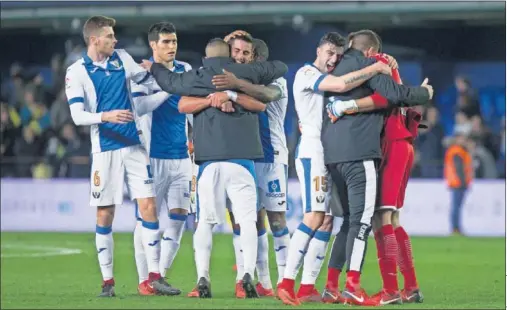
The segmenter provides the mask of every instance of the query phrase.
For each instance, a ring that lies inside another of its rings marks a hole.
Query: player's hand
[[[141,64],[139,65],[143,68],[149,72],[150,72],[153,62],[152,62],[148,60],[143,59]]]
[[[212,84],[218,89],[221,89],[234,90],[238,88],[239,80],[234,74],[223,69],[224,74],[218,75],[213,76],[212,80]]]
[[[120,124],[123,124],[128,123],[134,121],[134,116],[132,112],[128,110],[114,110],[110,111],[102,112],[101,120],[104,122]]]
[[[433,86],[428,84],[429,80],[428,78],[425,78],[422,84],[420,85],[423,87],[427,89],[429,94],[430,100],[433,98],[433,92],[434,94]]]
[[[211,106],[217,108],[221,108],[223,104],[230,100],[226,92],[219,92],[215,93],[209,94],[207,98],[211,100]]]
[[[391,69],[395,70],[398,69],[398,64],[396,60],[393,56],[384,53],[383,55],[388,61],[388,65],[389,65]]]
[[[333,124],[334,123],[339,119],[333,115],[329,109],[327,109],[328,116]]]
[[[326,109],[327,107],[328,114],[338,119],[344,115],[349,114],[354,114],[358,112],[358,107],[355,101],[356,100],[350,100],[344,101],[338,100],[334,100],[334,97],[330,97],[331,102],[327,104]]]
[[[194,146],[192,141],[190,141],[188,143],[188,147],[189,153],[191,156],[194,152]]]
[[[224,41],[228,43],[229,43],[230,40],[238,36],[249,36],[251,35],[247,32],[242,30],[236,30],[224,37]]]
[[[381,61],[377,61],[374,65],[375,66],[378,73],[381,74],[392,75],[392,71],[391,67],[387,64],[386,64]]]
[[[228,101],[224,103],[223,103],[221,107],[221,111],[227,113],[231,113],[235,111],[234,107],[233,109],[233,105],[232,101]]]

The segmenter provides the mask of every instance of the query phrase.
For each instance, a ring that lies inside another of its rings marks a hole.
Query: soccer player
[[[384,124],[384,134],[382,142],[383,160],[380,169],[380,196],[379,207],[373,218],[373,227],[377,248],[378,261],[383,281],[383,289],[371,297],[371,303],[376,305],[399,304],[403,302],[423,302],[423,296],[418,287],[413,261],[410,239],[399,221],[399,211],[403,206],[405,192],[413,162],[413,141],[417,135],[417,129],[421,127],[419,123],[421,118],[420,114],[414,110],[401,107],[391,106]],[[343,113],[350,113],[371,111],[375,109],[385,108],[389,105],[386,99],[377,94],[376,96],[380,99],[375,102],[369,97],[348,101],[336,102],[330,112],[335,116],[341,117]],[[397,264],[404,277],[405,288],[400,295],[397,279]],[[401,85],[401,81],[395,60],[392,72],[393,79]],[[393,58],[387,55],[378,54],[373,57],[386,63]],[[336,268],[330,267],[327,274],[335,272]],[[337,276],[334,280],[337,287]],[[427,79],[423,84],[427,84]]]
[[[337,33],[332,32],[324,35],[320,40],[316,51],[317,57],[313,63],[309,63],[299,69],[296,75],[293,89],[296,109],[300,122],[301,136],[296,155],[296,168],[301,187],[304,214],[303,221],[298,227],[291,238],[284,278],[278,287],[278,296],[285,304],[296,305],[301,303],[294,291],[294,282],[303,259],[308,255],[311,262],[316,262],[310,273],[304,273],[302,281],[303,290],[300,296],[314,296],[314,284],[320,270],[332,229],[332,219],[328,216],[325,227],[321,227],[324,221],[328,206],[326,202],[328,174],[324,164],[323,147],[320,139],[323,116],[323,91],[330,91],[343,92],[358,86],[377,73],[388,70],[386,65],[379,63],[342,77],[338,77],[326,74],[334,69],[344,51],[345,39]]]
[[[156,82],[149,85],[142,85],[131,82],[131,88],[134,105],[139,121],[145,146],[149,154],[155,186],[157,211],[159,215],[164,203],[169,211],[169,222],[162,235],[160,259],[160,271],[163,278],[171,266],[178,251],[184,230],[188,212],[190,207],[191,189],[193,163],[189,157],[189,151],[187,143],[187,116],[178,111],[178,104],[180,100],[193,100],[193,98],[174,95],[161,91]],[[148,40],[153,52],[153,59],[167,67],[170,71],[182,73],[191,70],[191,66],[187,63],[175,60],[177,49],[177,37],[175,25],[168,22],[161,22],[150,26],[148,33]],[[135,257],[139,275],[139,283],[138,292],[142,295],[153,295],[154,293],[148,285],[146,259],[140,236],[142,224],[142,219],[137,214],[137,223],[134,233]]]
[[[115,206],[123,203],[123,182],[126,181],[131,198],[136,200],[143,220],[140,234],[145,251],[149,273],[148,277],[149,285],[157,294],[176,295],[181,292],[177,289],[173,288],[160,276],[159,261],[160,244],[159,225],[154,198],[153,181],[148,156],[140,141],[133,115],[129,91],[129,80],[138,83],[150,83],[149,76],[145,70],[136,64],[130,55],[123,50],[114,49],[117,42],[113,29],[116,20],[103,16],[93,16],[86,21],[83,27],[83,34],[87,47],[87,53],[68,68],[66,75],[66,92],[74,124],[91,126],[92,160],[91,190],[90,205],[97,208],[96,245],[99,263],[103,279],[102,292],[99,296],[108,297],[115,296],[113,270],[113,245],[112,228]]]
[[[233,89],[238,90],[263,102],[267,102],[266,111],[259,113],[259,126],[264,158],[256,160],[255,164],[257,188],[259,195],[259,209],[257,221],[258,241],[258,253],[256,267],[259,282],[257,283],[256,288],[260,296],[274,296],[269,269],[269,244],[264,221],[267,212],[269,222],[274,238],[274,245],[279,275],[278,284],[282,279],[289,239],[289,232],[286,226],[285,213],[286,207],[288,151],[283,127],[287,107],[288,97],[286,81],[283,77],[266,86],[262,85],[254,85],[246,81],[237,79],[232,73],[227,72],[223,75],[214,76],[213,82],[217,89]],[[269,50],[264,41],[252,38],[249,34],[243,31],[235,31],[227,36],[231,49],[231,56],[238,63],[262,62],[267,60],[269,56]],[[234,222],[234,218],[230,212],[233,228],[233,242],[237,265],[237,275],[235,293],[237,298],[244,298],[240,276],[243,272],[243,257],[239,241],[240,229]]]

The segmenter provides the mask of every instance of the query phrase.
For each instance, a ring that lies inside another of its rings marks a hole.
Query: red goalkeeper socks
[[[394,230],[398,246],[398,256],[397,263],[404,278],[404,287],[409,290],[413,289],[418,288],[415,272],[412,253],[411,242],[409,237],[405,230],[401,226]]]
[[[398,286],[397,277],[397,269],[396,262],[398,255],[398,246],[396,238],[394,231],[393,226],[389,224],[390,225],[384,225],[381,229],[382,240],[383,256],[379,261],[383,283],[384,290],[390,293],[394,293],[399,290]]]

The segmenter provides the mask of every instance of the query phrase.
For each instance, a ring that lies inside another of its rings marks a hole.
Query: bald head
[[[380,38],[376,33],[371,30],[361,30],[356,32],[351,33],[348,37],[349,43],[349,47],[359,50],[365,53],[369,51],[372,53],[379,53],[381,45]]]
[[[206,56],[207,58],[214,57],[230,57],[230,50],[229,46],[223,39],[219,38],[214,38],[209,41],[205,49]]]

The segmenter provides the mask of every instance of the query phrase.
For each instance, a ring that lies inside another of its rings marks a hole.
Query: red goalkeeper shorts
[[[386,209],[397,210],[402,208],[404,203],[405,191],[409,179],[414,157],[414,150],[412,144],[406,140],[396,140],[398,141],[387,142],[384,147],[383,152],[383,161],[380,170],[380,197],[378,207],[378,209]]]

